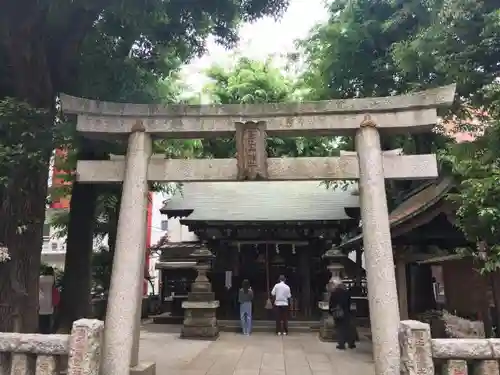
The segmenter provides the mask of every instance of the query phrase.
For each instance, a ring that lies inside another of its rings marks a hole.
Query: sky
[[[325,0],[290,0],[290,4],[284,16],[278,22],[268,16],[253,23],[242,24],[239,31],[240,43],[234,50],[226,50],[215,43],[213,38],[209,39],[207,46],[207,53],[203,56],[194,60],[183,69],[182,73],[184,80],[190,87],[192,91],[199,92],[206,83],[207,79],[202,72],[215,63],[222,64],[230,64],[235,53],[254,59],[264,60],[271,55],[280,55],[295,51],[294,40],[305,38],[313,26],[320,22],[326,21],[328,16],[325,6]]]

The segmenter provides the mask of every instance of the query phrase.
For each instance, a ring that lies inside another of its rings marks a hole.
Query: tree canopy
[[[442,154],[444,160],[451,170],[457,182],[457,190],[448,197],[457,207],[455,224],[461,229],[471,243],[476,245],[460,250],[468,255],[472,255],[479,262],[482,271],[489,272],[497,270],[500,266],[500,134],[500,101],[492,99],[489,113],[480,117],[480,122],[484,127],[483,132],[479,133],[474,141],[452,145]],[[498,87],[494,85],[489,88],[491,98],[498,98]]]
[[[274,65],[272,59],[265,61],[257,61],[244,57],[239,57],[232,67],[214,65],[208,69],[207,74],[210,81],[203,90],[211,102],[222,104],[276,103],[280,102],[301,101],[304,90],[294,77],[288,75]],[[335,153],[337,148],[333,138],[329,137],[298,137],[292,138],[271,137],[267,138],[267,150],[269,157],[327,156]],[[217,158],[234,156],[236,151],[234,139],[202,140],[203,155]]]
[[[299,43],[305,54],[309,67],[303,77],[312,91],[312,97],[319,99],[378,96],[390,95],[453,83],[458,83],[457,98],[468,105],[483,107],[490,103],[483,94],[485,86],[490,85],[500,74],[500,32],[498,4],[495,0],[437,0],[433,1],[421,0],[399,1],[373,0],[343,0],[332,2],[329,8],[329,22],[318,25],[308,38]]]

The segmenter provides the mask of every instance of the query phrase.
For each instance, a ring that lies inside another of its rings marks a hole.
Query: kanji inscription
[[[102,340],[103,326],[103,322],[95,320],[82,319],[75,322],[72,329],[70,339],[70,346],[68,362],[68,375],[98,375],[100,366],[100,348]]]
[[[258,130],[254,128],[251,128],[244,130],[243,134],[244,140],[244,148],[245,148],[244,152],[247,158],[246,163],[247,161],[247,168],[255,168],[257,165],[257,148],[256,139],[258,135]]]
[[[265,122],[247,122],[245,123],[236,123],[236,135],[238,174],[238,180],[260,180],[268,178],[267,163]]]

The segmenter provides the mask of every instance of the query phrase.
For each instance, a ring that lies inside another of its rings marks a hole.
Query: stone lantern
[[[345,261],[348,257],[338,249],[333,247],[324,253],[323,258],[329,261],[327,268],[331,275],[328,284],[326,285],[324,299],[328,300],[332,288],[333,280],[337,279],[341,280],[344,275],[344,267]]]
[[[197,248],[193,253],[189,254],[196,262],[195,268],[198,274],[191,288],[191,292],[211,293],[211,284],[207,276],[207,272],[211,269],[211,262],[215,257],[210,250],[204,247]]]
[[[322,301],[318,302],[318,306],[322,313],[321,316],[319,338],[323,341],[335,341],[336,335],[335,328],[335,324],[333,319],[329,312],[329,304],[330,294],[333,289],[333,280],[337,279],[341,280],[344,273],[344,262],[347,256],[338,249],[333,247],[324,253],[323,258],[329,261],[327,268],[331,275],[329,281],[326,285]]]
[[[218,339],[219,331],[216,316],[216,310],[219,306],[219,301],[215,300],[215,296],[212,291],[211,284],[207,276],[207,272],[211,269],[211,261],[214,257],[211,251],[204,247],[195,250],[190,256],[197,261],[195,268],[198,274],[191,287],[191,291],[188,295],[188,299],[181,304],[184,310],[184,319],[181,334],[181,338],[194,338],[212,340]]]

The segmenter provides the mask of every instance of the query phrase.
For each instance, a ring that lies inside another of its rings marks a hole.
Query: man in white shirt
[[[276,335],[288,335],[288,312],[289,300],[291,297],[291,293],[290,288],[285,282],[285,275],[280,275],[278,283],[274,285],[271,294],[274,298],[274,302],[276,313]]]

